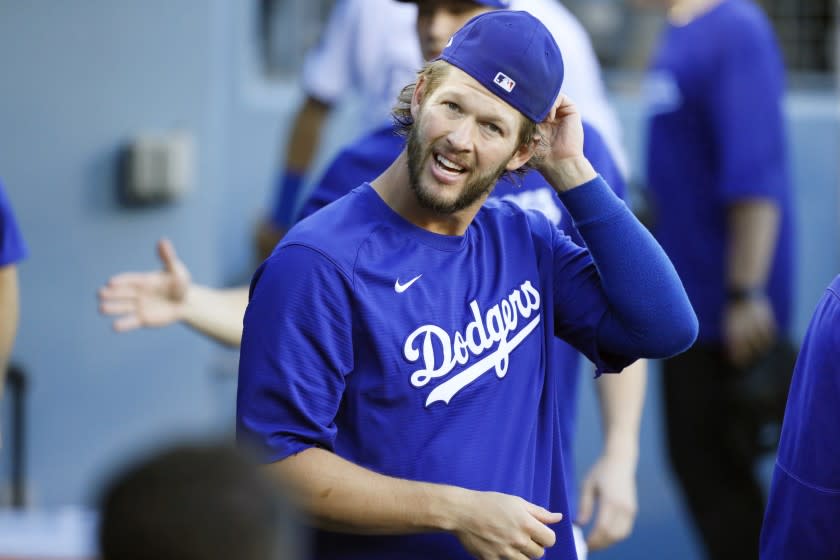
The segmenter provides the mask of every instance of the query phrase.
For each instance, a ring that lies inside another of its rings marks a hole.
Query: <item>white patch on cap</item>
[[[452,45],[454,36],[451,36],[446,45],[445,48],[447,48]]]
[[[509,93],[513,90],[516,85],[515,81],[505,74],[499,71],[494,78],[494,83]]]

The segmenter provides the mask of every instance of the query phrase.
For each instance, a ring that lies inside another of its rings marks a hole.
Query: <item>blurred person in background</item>
[[[320,143],[320,135],[334,107],[350,94],[357,93],[365,102],[357,122],[361,123],[361,133],[377,125],[388,116],[393,100],[402,86],[412,80],[422,61],[416,42],[411,38],[416,17],[414,6],[402,4],[393,0],[338,0],[322,32],[319,44],[307,53],[301,72],[301,83],[305,97],[294,117],[281,163],[283,170],[277,174],[270,211],[258,227],[256,241],[259,261],[267,256],[288,228],[293,224],[299,196]]]
[[[329,18],[318,46],[310,51],[305,59],[301,79],[306,98],[294,118],[284,157],[283,170],[277,176],[271,210],[257,229],[258,258],[264,260],[293,223],[304,183],[320,141],[320,133],[332,109],[349,93],[355,92],[365,101],[359,132],[363,134],[387,121],[391,104],[403,86],[411,81],[423,62],[432,58],[430,51],[418,49],[415,24],[417,13],[414,3],[391,0],[339,0]],[[489,7],[528,11],[546,24],[563,52],[575,52],[575,57],[567,71],[568,81],[563,92],[575,100],[583,117],[600,130],[625,175],[627,166],[617,119],[607,101],[598,62],[587,33],[574,16],[557,0],[422,0],[418,6],[427,13],[445,5],[454,18],[461,20],[464,14]],[[439,52],[450,35],[442,33],[452,25],[441,19],[437,26],[427,26],[424,43]]]
[[[2,183],[0,183],[0,398],[4,391],[6,373],[17,331],[19,316],[19,293],[17,263],[21,261],[27,254],[27,250]]]
[[[690,351],[665,361],[663,379],[669,458],[708,557],[716,559],[756,558],[764,501],[755,466],[767,446],[758,444],[761,428],[740,389],[746,380],[790,356],[785,346],[791,315],[791,284],[794,270],[791,189],[783,108],[785,89],[784,68],[777,43],[766,15],[750,0],[634,0],[639,4],[667,9],[667,22],[651,60],[645,89],[649,111],[647,157],[647,178],[656,212],[655,235],[673,261],[700,319],[700,336]],[[776,376],[783,398],[788,371]]]
[[[584,478],[579,497],[574,465],[574,452],[580,355],[566,343],[558,340],[554,344],[554,361],[563,365],[560,389],[563,394],[563,405],[559,410],[567,488],[573,519],[581,525],[593,523],[585,544],[580,526],[575,526],[579,557],[585,558],[587,545],[596,551],[628,537],[637,513],[636,468],[638,462],[639,430],[646,383],[646,368],[643,360],[634,364],[622,376],[603,376],[596,381],[603,422],[604,442],[602,453]],[[131,273],[114,277],[102,293],[103,308],[106,312],[125,314],[114,322],[117,329],[164,325],[181,318],[200,331],[234,345],[239,343],[247,294],[245,290],[214,291],[190,283],[188,270],[177,257],[170,242],[162,241],[158,248],[165,267],[162,273]],[[303,206],[299,219],[307,216],[342,196],[358,185],[380,175],[397,157],[404,148],[404,140],[394,132],[392,123],[384,122],[381,126],[342,151],[329,167]],[[545,21],[553,22],[549,29],[572,54],[565,62],[569,72],[563,91],[576,91],[590,99],[590,107],[598,107],[597,98],[590,93],[600,81],[590,44],[579,24],[560,6],[541,1],[528,6]],[[439,55],[452,35],[473,16],[506,5],[504,1],[422,0],[418,3],[416,33],[423,56],[430,61]],[[491,196],[510,200],[522,208],[539,210],[582,247],[584,243],[569,214],[551,187],[539,173],[532,171],[522,181],[500,180]],[[584,153],[619,196],[626,195],[623,175],[598,129],[586,120]],[[597,121],[610,122],[610,114],[602,114]],[[223,319],[227,309],[229,319]]]
[[[153,454],[117,474],[104,488],[100,505],[99,543],[101,560],[297,560],[305,558],[305,536],[289,499],[275,481],[268,480],[255,464],[234,448],[222,445],[188,445],[182,444]]]

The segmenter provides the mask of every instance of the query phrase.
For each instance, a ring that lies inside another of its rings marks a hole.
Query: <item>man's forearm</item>
[[[3,394],[6,370],[16,335],[19,317],[19,296],[17,270],[15,265],[0,266],[0,395]]]
[[[639,360],[626,368],[621,374],[609,374],[600,376],[595,383],[599,397],[604,436],[604,454],[636,463],[638,459],[640,425],[645,396],[647,373],[647,361]]]
[[[731,290],[760,290],[764,288],[775,250],[779,230],[780,214],[778,206],[774,201],[764,199],[738,201],[729,206],[728,213],[729,242],[727,260],[727,288]]]
[[[321,129],[331,107],[311,97],[307,97],[296,116],[288,142],[285,157],[285,165],[286,169],[302,174],[307,170],[313,159],[319,143]]]
[[[459,494],[467,491],[456,487],[392,478],[360,467],[324,449],[310,448],[266,467],[270,474],[290,485],[296,492],[301,505],[319,527],[328,530],[360,534],[404,534],[453,530],[455,521],[448,515]]]
[[[182,320],[191,327],[208,336],[226,345],[238,347],[241,342],[244,315],[248,302],[248,286],[226,289],[216,289],[195,285],[191,285],[187,294],[182,313]]]

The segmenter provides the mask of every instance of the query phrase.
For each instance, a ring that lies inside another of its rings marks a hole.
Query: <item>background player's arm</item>
[[[602,375],[596,381],[601,413],[604,436],[604,445],[602,453],[585,477],[581,490],[577,521],[582,525],[588,524],[596,510],[595,522],[587,537],[587,544],[590,550],[603,549],[627,537],[632,530],[637,511],[636,473],[639,453],[639,433],[647,376],[646,361],[640,360],[624,369],[620,375]]]
[[[320,133],[331,109],[331,105],[325,103],[311,96],[307,96],[302,106],[296,115],[286,151],[285,158],[285,165],[287,169],[303,175],[308,169],[314,157],[320,142]]]
[[[117,332],[124,332],[144,327],[162,327],[178,322],[182,322],[213,339],[231,346],[239,346],[242,334],[242,321],[248,300],[248,286],[225,289],[214,289],[192,283],[189,272],[177,256],[170,242],[162,239],[158,244],[158,252],[164,268],[159,271],[119,274],[113,277],[99,291],[100,311],[104,314],[118,316],[112,325]]]
[[[479,558],[541,558],[545,548],[554,544],[556,535],[545,525],[561,521],[563,515],[549,512],[518,497],[494,492],[477,492],[453,486],[433,484],[388,477],[360,467],[324,449],[312,447],[266,467],[268,471],[296,489],[299,502],[319,527],[329,530],[361,534],[403,534],[444,531],[453,533],[470,553]]]
[[[16,335],[19,317],[19,297],[17,269],[16,265],[12,264],[0,267],[0,395],[2,395],[5,383],[5,377],[6,369]]]
[[[780,218],[779,207],[770,199],[747,199],[731,203],[728,210],[729,245],[727,259],[727,286],[732,291],[745,293],[745,297],[730,299],[727,303],[724,314],[724,341],[731,360],[737,365],[744,365],[771,345],[776,337],[776,325],[771,305],[764,291],[777,241]]]
[[[259,224],[256,234],[256,242],[259,260],[263,260],[269,256],[274,248],[292,224],[294,210],[300,187],[319,146],[321,131],[331,109],[331,105],[326,104],[311,96],[307,96],[303,104],[295,117],[291,133],[287,143],[285,158],[285,170],[275,186],[278,192],[273,193],[276,199],[270,217]]]

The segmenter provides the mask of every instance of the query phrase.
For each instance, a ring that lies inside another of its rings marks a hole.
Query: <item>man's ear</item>
[[[539,145],[540,137],[539,135],[534,135],[529,143],[520,144],[513,154],[511,158],[506,166],[506,170],[511,171],[518,169],[527,163],[535,154]]]
[[[425,96],[426,80],[425,76],[421,75],[418,80],[415,86],[411,101],[410,112],[413,120],[416,122],[419,114],[420,107]]]

